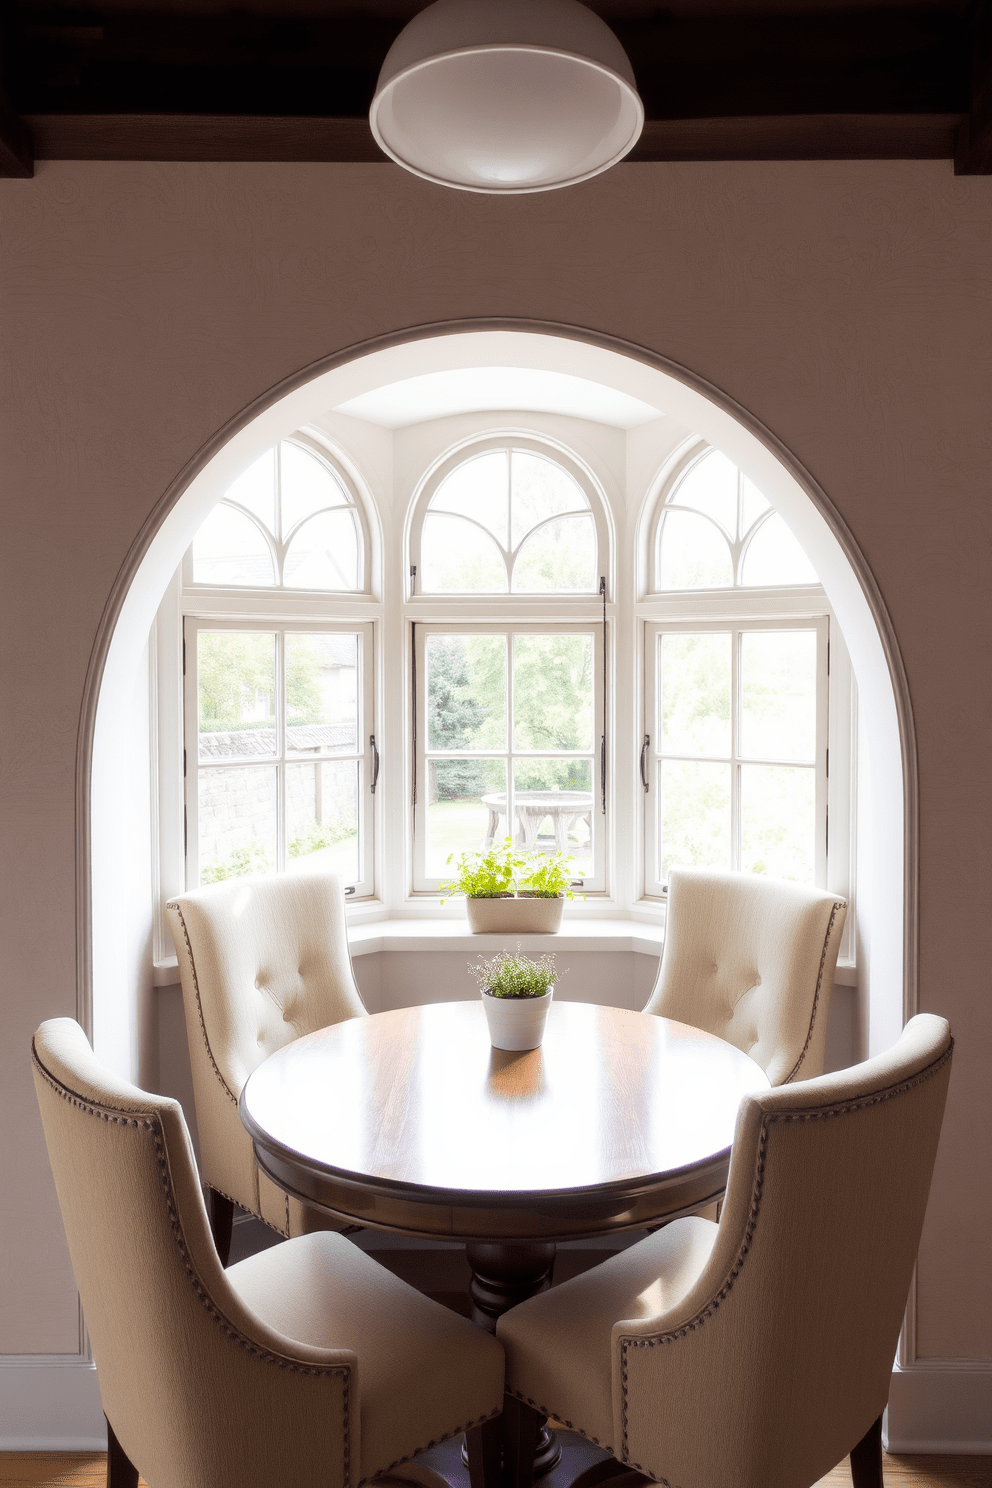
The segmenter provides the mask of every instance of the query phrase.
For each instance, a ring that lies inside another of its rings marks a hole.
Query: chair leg
[[[465,1434],[471,1488],[500,1488],[502,1476],[502,1441],[503,1427],[502,1418],[498,1416],[468,1430]]]
[[[226,1268],[230,1256],[233,1228],[234,1206],[231,1200],[214,1189],[207,1187],[208,1217],[212,1235],[221,1265]]]
[[[122,1449],[108,1420],[107,1421],[108,1448],[107,1469],[107,1488],[138,1488],[139,1474]]]
[[[505,1395],[503,1412],[504,1472],[505,1488],[532,1488],[535,1453],[539,1430],[545,1419],[540,1413],[510,1395]]]
[[[881,1414],[850,1453],[851,1472],[854,1488],[883,1488],[882,1451],[881,1431],[882,1427],[882,1419]]]

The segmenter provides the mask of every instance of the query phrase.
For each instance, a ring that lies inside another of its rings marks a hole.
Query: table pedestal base
[[[472,1317],[476,1324],[494,1334],[498,1318],[512,1307],[532,1296],[549,1289],[551,1285],[556,1248],[552,1242],[471,1242],[466,1245],[466,1256],[472,1271],[469,1290],[473,1306]],[[538,1434],[534,1458],[534,1478],[548,1475],[561,1461],[562,1451],[557,1435],[542,1424]],[[467,1463],[466,1448],[462,1447],[463,1460]]]

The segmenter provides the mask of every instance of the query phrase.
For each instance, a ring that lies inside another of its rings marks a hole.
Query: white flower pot
[[[563,895],[555,898],[508,895],[496,898],[466,898],[466,906],[470,928],[473,933],[556,933],[560,927],[564,902]]]
[[[493,1047],[510,1051],[524,1051],[538,1048],[541,1044],[554,990],[554,985],[541,997],[514,998],[497,998],[481,989],[481,994]]]

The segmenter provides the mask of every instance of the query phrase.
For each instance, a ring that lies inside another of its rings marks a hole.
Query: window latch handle
[[[646,754],[650,744],[650,736],[645,734],[640,756],[640,775],[643,788],[646,793],[649,791],[649,783],[646,772]]]
[[[375,794],[379,774],[380,762],[380,756],[376,741],[374,734],[370,734],[370,745],[372,750],[373,760],[372,777],[371,781],[370,794]]]

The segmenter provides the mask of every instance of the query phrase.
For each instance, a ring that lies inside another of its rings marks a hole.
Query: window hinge
[[[182,643],[182,671],[184,678],[186,674],[186,641],[184,635]]]
[[[183,755],[183,778],[185,779],[187,775],[187,751],[184,746]]]

